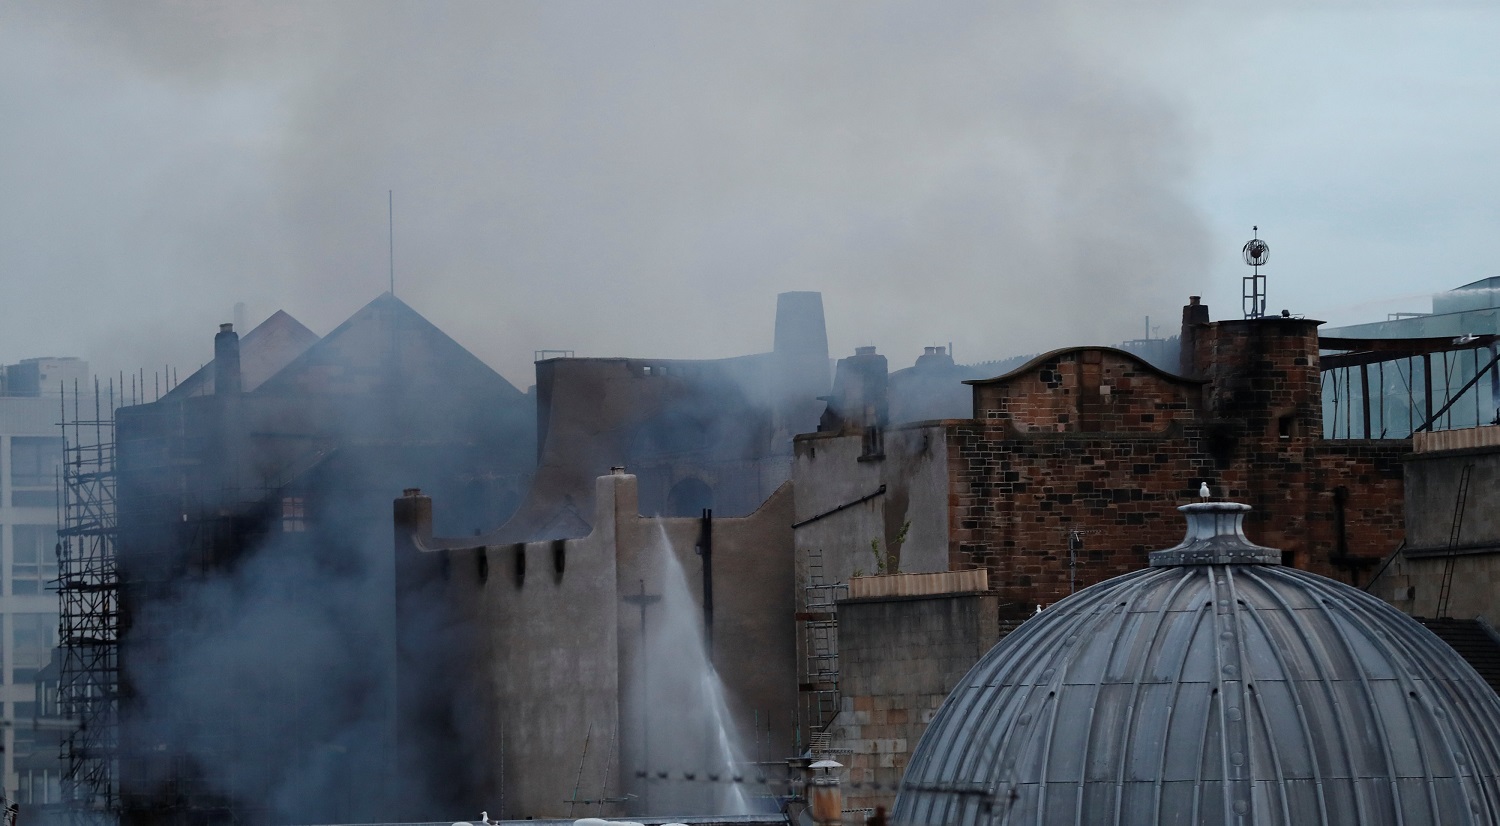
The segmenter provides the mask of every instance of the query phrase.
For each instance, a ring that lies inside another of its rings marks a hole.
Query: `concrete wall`
[[[884,433],[884,453],[878,457],[865,455],[862,436],[833,433],[802,434],[796,438],[792,474],[795,492],[795,543],[802,561],[813,551],[821,555],[824,582],[841,582],[856,574],[877,574],[878,560],[871,548],[871,540],[878,541],[881,554],[894,557],[901,572],[931,572],[948,570],[947,479],[948,449],[944,426],[927,421],[890,429]]]
[[[1467,551],[1500,551],[1500,465],[1500,447],[1482,447],[1473,449],[1437,451],[1406,456],[1406,476],[1407,548],[1414,552],[1442,551],[1448,548],[1462,471],[1465,466],[1473,466],[1457,547]]]
[[[621,785],[607,734],[619,723],[619,622],[611,597],[618,592],[615,534],[618,519],[633,507],[615,483],[601,482],[596,489],[596,527],[588,537],[563,543],[543,542],[494,549],[489,580],[482,586],[478,630],[489,647],[490,660],[476,664],[487,670],[494,695],[490,742],[499,745],[505,780],[492,781],[502,789],[507,817],[555,816],[570,813],[563,801],[571,799],[578,774],[590,779],[587,797],[618,797]],[[519,556],[524,555],[525,577],[517,576]],[[464,567],[460,551],[454,560],[456,569]]]
[[[750,760],[782,760],[793,752],[796,699],[795,638],[790,523],[792,500],[790,486],[783,485],[756,511],[745,517],[714,519],[712,529],[712,662],[721,680],[743,756]],[[667,812],[660,808],[673,799],[683,806],[711,806],[720,789],[640,780],[637,770],[652,774],[698,768],[690,754],[683,754],[681,744],[664,743],[676,723],[670,685],[640,673],[641,610],[622,598],[638,594],[661,595],[668,588],[659,555],[663,538],[670,544],[693,602],[693,622],[703,621],[703,557],[696,551],[703,541],[701,519],[640,517],[624,505],[619,508],[617,565],[621,599],[616,600],[622,708],[620,755],[625,791],[662,812],[679,814],[695,809]],[[646,611],[647,625],[664,621],[660,602]],[[632,477],[621,483],[622,501],[630,500]],[[672,664],[649,661],[645,667],[661,672]],[[629,813],[641,813],[641,807],[632,805]]]
[[[1466,466],[1472,467],[1461,526],[1456,544],[1447,615],[1463,620],[1483,616],[1492,622],[1500,619],[1500,446],[1416,453],[1406,456],[1405,481],[1406,547],[1371,587],[1371,591],[1412,616],[1436,617],[1443,577],[1450,558],[1448,552],[1462,473]]]
[[[668,586],[661,551],[667,544],[681,567],[694,607],[689,622],[703,622],[702,520],[640,517],[635,476],[620,473],[596,479],[591,533],[583,538],[505,545],[465,544],[474,540],[432,538],[422,524],[420,493],[396,500],[402,626],[441,615],[460,654],[443,682],[406,679],[410,671],[434,667],[431,650],[404,652],[401,685],[417,681],[431,696],[403,697],[404,731],[433,728],[432,720],[472,719],[482,747],[471,752],[480,777],[459,803],[516,818],[580,814],[628,815],[681,798],[680,789],[637,776],[677,767],[678,754],[661,732],[678,723],[670,687],[642,672],[640,595],[659,598]],[[750,516],[713,520],[713,659],[749,758],[781,759],[792,752],[795,681],[790,488],[782,488]],[[663,621],[661,601],[646,606],[647,626]],[[576,789],[578,799],[623,802],[572,806]],[[653,662],[645,668],[662,671],[667,663]]]
[[[1408,557],[1403,555],[1396,558],[1370,588],[1370,592],[1390,603],[1403,612],[1416,617],[1432,618],[1437,615],[1440,590],[1446,561],[1444,557]],[[1471,619],[1482,617],[1493,624],[1500,616],[1500,553],[1478,555],[1461,555],[1455,557],[1447,615],[1457,619]]]
[[[816,293],[784,293],[778,296],[775,345],[772,352],[709,360],[614,358],[557,358],[536,363],[538,467],[535,483],[515,517],[488,537],[494,542],[582,536],[587,533],[593,479],[616,465],[629,467],[636,476],[642,513],[690,517],[706,506],[723,516],[742,516],[755,510],[789,475],[791,436],[815,428],[829,384],[827,347],[820,296]],[[681,485],[707,492],[706,501],[675,495]]]
[[[945,595],[847,600],[839,602],[840,695],[841,709],[830,730],[836,747],[850,750],[837,758],[846,764],[845,808],[856,809],[883,806],[890,808],[908,760],[937,709],[975,662],[998,641],[996,615],[997,597],[986,594],[949,594]]]

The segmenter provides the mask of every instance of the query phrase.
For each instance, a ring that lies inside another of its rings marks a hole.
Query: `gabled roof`
[[[1117,348],[1104,346],[1076,346],[1058,349],[1039,355],[1017,368],[999,376],[985,379],[975,379],[965,380],[963,384],[976,386],[1006,383],[1022,375],[1037,369],[1042,363],[1078,352],[1094,350],[1118,356],[1130,361],[1167,380],[1183,384],[1207,384],[1208,380],[1177,375],[1161,369],[1132,352]]]
[[[252,391],[269,379],[319,340],[318,336],[285,311],[279,310],[242,337],[240,342],[242,390],[246,392]],[[214,394],[214,362],[211,360],[162,397],[172,400]]]
[[[388,376],[390,370],[399,370],[403,383],[418,387],[429,382],[442,386],[486,387],[506,398],[523,399],[524,393],[405,303],[388,292],[377,297],[282,368],[259,388],[259,392],[270,394],[315,389],[330,393],[362,392],[376,376]]]

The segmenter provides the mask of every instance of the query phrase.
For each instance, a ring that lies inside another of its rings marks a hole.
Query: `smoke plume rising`
[[[533,349],[564,346],[583,354],[709,357],[765,350],[764,326],[736,308],[767,305],[781,289],[823,290],[835,354],[876,342],[901,365],[923,345],[954,340],[960,360],[983,360],[1068,343],[1132,338],[1143,315],[1173,313],[1206,261],[1202,228],[1184,198],[1194,156],[1171,100],[1146,83],[1140,56],[1152,48],[1155,3],[945,4],[940,10],[897,3],[616,4],[562,3],[252,3],[209,5],[163,1],[122,5],[18,3],[0,14],[0,92],[18,117],[0,132],[0,146],[29,162],[4,174],[12,188],[46,197],[0,205],[0,222],[14,234],[11,265],[93,324],[57,327],[9,309],[4,349],[81,352],[104,371],[181,360],[202,332],[243,299],[256,319],[282,307],[321,333],[388,285],[387,190],[394,190],[396,292],[522,387]]]

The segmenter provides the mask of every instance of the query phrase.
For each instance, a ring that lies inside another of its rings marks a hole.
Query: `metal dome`
[[[1373,596],[1335,581],[1277,564],[1278,552],[1249,544],[1240,528],[1246,505],[1206,503],[1184,506],[1190,529],[1182,545],[1152,554],[1152,567],[1087,588],[1032,618],[987,653],[948,697],[916,748],[891,815],[898,824],[1465,824],[1500,824],[1500,699],[1452,649],[1413,620]]]

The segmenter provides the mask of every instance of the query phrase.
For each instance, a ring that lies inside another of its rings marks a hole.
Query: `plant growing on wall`
[[[879,538],[870,540],[870,548],[876,563],[876,573],[880,575],[900,573],[899,559],[896,553],[882,553]],[[900,548],[904,543],[911,524],[909,520],[902,524],[892,544],[892,548]],[[856,575],[860,575],[857,571]]]

